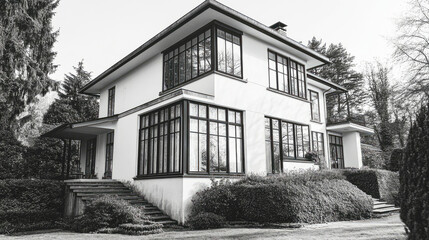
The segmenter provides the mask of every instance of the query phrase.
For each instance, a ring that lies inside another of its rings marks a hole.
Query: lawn
[[[0,239],[24,240],[50,240],[59,239],[70,240],[107,239],[123,240],[128,239],[209,239],[319,239],[341,240],[346,239],[383,239],[387,240],[398,239],[406,239],[403,225],[397,213],[387,217],[357,221],[331,222],[332,223],[307,225],[298,229],[278,229],[256,228],[226,228],[213,230],[199,231],[171,231],[156,235],[142,236],[132,236],[112,234],[85,234],[66,232],[58,232],[18,236],[11,237],[7,236],[0,236]]]

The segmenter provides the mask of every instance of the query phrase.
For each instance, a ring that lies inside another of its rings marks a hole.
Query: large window
[[[217,23],[212,23],[210,26],[204,27],[171,48],[164,52],[163,63],[163,91],[167,90],[183,84],[189,81],[214,70],[238,77],[242,78],[241,41],[241,34],[227,27],[221,26]],[[213,64],[213,59],[217,59],[215,67]]]
[[[273,173],[278,173],[282,172],[282,161],[289,159],[304,159],[306,153],[310,151],[309,126],[283,121],[279,119],[265,117],[265,138],[266,146],[267,160],[271,162],[272,170]]]
[[[243,152],[243,134],[242,113],[238,111],[202,104],[194,103],[189,103],[189,172],[208,173],[243,173],[244,169],[243,165],[244,161]]]
[[[113,87],[108,90],[108,111],[107,116],[111,116],[114,115],[115,101],[115,87]]]
[[[178,103],[145,115],[141,116],[140,121],[139,154],[138,171],[138,175],[144,175],[163,174],[176,173],[180,172],[181,162],[181,135],[182,103]]]
[[[315,121],[320,122],[320,110],[319,99],[319,95],[317,92],[313,91],[310,90],[309,93],[310,93],[311,111],[311,120]]]
[[[304,65],[300,64],[293,60],[280,55],[272,51],[268,51],[269,83],[270,88],[296,96],[303,98],[306,98],[306,94],[305,73]]]

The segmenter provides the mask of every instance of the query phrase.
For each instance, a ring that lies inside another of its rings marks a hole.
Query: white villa
[[[317,164],[305,157],[307,152],[316,152],[328,168],[362,168],[362,161],[360,137],[374,132],[347,112],[347,90],[341,86],[312,74],[308,70],[329,63],[329,59],[288,37],[283,23],[279,22],[269,27],[213,0],[206,0],[201,4],[115,64],[83,87],[81,93],[100,96],[99,120],[66,124],[49,131],[44,136],[81,141],[81,156],[80,167],[83,178],[130,180],[141,189],[147,199],[174,219],[183,223],[189,211],[193,194],[210,183],[211,178],[234,178],[252,173],[264,175],[275,174],[294,169],[319,168]],[[330,96],[335,105],[326,107]]]

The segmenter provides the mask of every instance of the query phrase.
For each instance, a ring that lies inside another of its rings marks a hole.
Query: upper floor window
[[[272,51],[268,51],[269,65],[269,87],[289,94],[303,98],[306,98],[305,69],[303,65],[293,60],[280,55]]]
[[[214,70],[238,77],[242,78],[241,47],[241,35],[232,30],[227,27],[220,27],[215,23],[207,27],[204,27],[182,41],[168,50],[164,52],[163,63],[163,89],[164,91],[180,85]],[[217,63],[214,67],[213,62]]]
[[[114,115],[115,99],[115,87],[113,87],[108,90],[108,109],[107,116],[111,116]]]
[[[310,96],[311,108],[311,120],[315,121],[320,122],[320,110],[319,99],[319,95],[317,92],[310,90],[309,92]]]
[[[217,70],[234,76],[241,77],[242,75],[241,52],[241,36],[230,32],[219,29],[217,29]]]

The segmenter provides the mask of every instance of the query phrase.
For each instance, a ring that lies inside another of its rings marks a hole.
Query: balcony
[[[347,92],[334,92],[326,96],[327,108],[327,130],[343,133],[352,132],[359,132],[363,134],[373,134],[374,130],[366,126],[365,115],[352,113],[349,105],[348,96]]]

